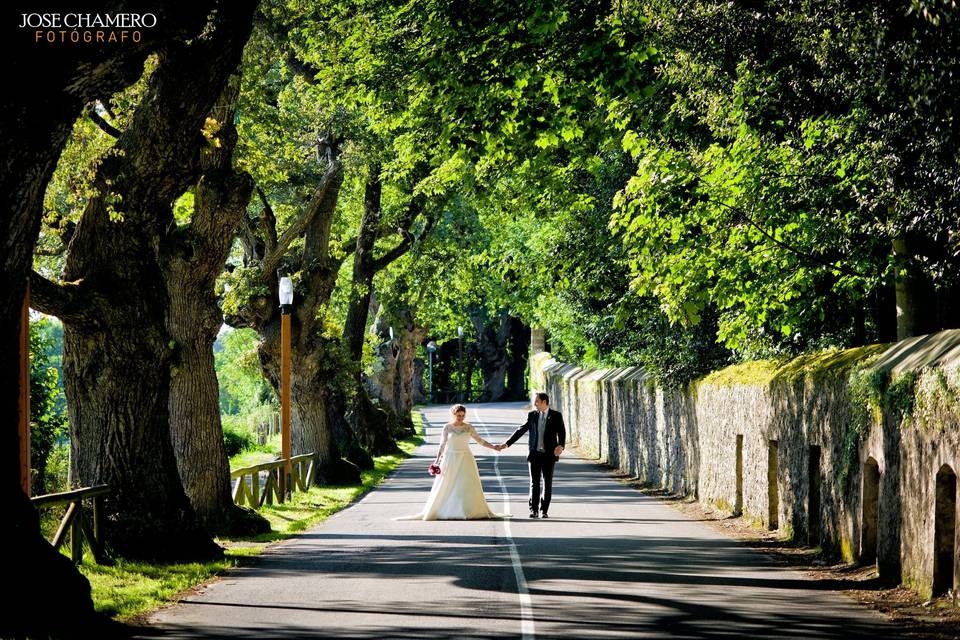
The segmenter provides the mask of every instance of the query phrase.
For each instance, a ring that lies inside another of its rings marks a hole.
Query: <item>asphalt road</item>
[[[557,466],[550,520],[527,519],[525,439],[501,454],[474,445],[488,502],[494,511],[515,514],[503,521],[393,521],[394,517],[419,512],[432,484],[425,467],[435,454],[441,428],[448,418],[446,407],[427,408],[427,441],[389,480],[358,503],[302,535],[269,549],[254,566],[235,570],[179,604],[154,614],[140,637],[201,638],[679,638],[685,639],[782,638],[894,638],[900,635],[880,615],[860,607],[841,593],[817,586],[802,575],[773,564],[767,557],[611,479],[599,465],[566,455]],[[526,406],[517,402],[472,406],[467,417],[489,441],[501,442],[524,418]]]

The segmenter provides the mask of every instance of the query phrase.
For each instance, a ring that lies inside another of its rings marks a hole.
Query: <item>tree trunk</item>
[[[376,163],[370,167],[365,187],[364,208],[357,239],[355,251],[349,304],[342,337],[342,344],[352,368],[349,385],[342,397],[342,402],[331,404],[330,420],[342,429],[350,429],[366,451],[375,456],[393,452],[398,450],[389,433],[389,417],[375,407],[367,395],[362,383],[361,360],[376,268],[374,250],[380,227],[382,188],[380,166]],[[371,457],[366,463],[372,468],[373,462]]]
[[[374,165],[370,169],[365,188],[364,209],[355,249],[352,279],[348,310],[344,325],[343,342],[350,358],[359,363],[362,356],[362,350],[371,299],[375,264],[373,252],[380,226],[382,190],[379,165]]]
[[[183,491],[170,438],[168,409],[171,353],[164,321],[167,300],[162,280],[154,270],[149,273],[129,273],[127,283],[137,282],[141,295],[117,300],[111,316],[105,310],[97,326],[64,322],[64,374],[71,424],[73,475],[83,486],[106,484],[112,489],[104,502],[109,523],[104,534],[110,547],[124,557],[166,560],[206,559],[216,557],[220,550],[204,533]],[[130,263],[132,257],[115,255],[118,264]],[[99,249],[107,254],[107,242]],[[103,235],[105,242],[115,238]]]
[[[414,405],[421,404],[425,404],[429,402],[426,386],[424,380],[427,374],[427,365],[422,358],[414,358],[413,365],[413,374],[412,401]]]
[[[531,336],[531,331],[520,319],[511,316],[510,323],[510,357],[507,374],[507,400],[528,400],[527,379],[527,367]]]
[[[187,6],[159,1],[151,10],[158,15],[158,26],[144,42],[122,47],[38,47],[14,37],[11,46],[29,48],[30,54],[12,58],[8,81],[19,90],[4,92],[0,100],[0,145],[4,150],[4,163],[0,173],[0,243],[4,248],[0,261],[0,363],[19,362],[21,308],[39,228],[44,193],[67,138],[85,102],[118,91],[140,77],[144,58],[152,51],[172,41],[194,36],[213,3],[202,1]],[[0,413],[5,419],[0,431],[0,500],[8,507],[6,523],[0,530],[3,548],[14,549],[9,570],[21,582],[6,596],[0,636],[100,635],[101,618],[95,616],[88,583],[71,562],[42,539],[35,510],[21,489],[19,475],[19,406],[20,384],[17,366],[0,366]],[[105,1],[99,10],[110,13],[121,10],[122,3]],[[56,601],[58,615],[50,615],[50,601]],[[33,36],[22,29],[19,37]]]
[[[416,348],[426,337],[426,328],[417,325],[412,311],[406,310],[400,314],[401,325],[399,353],[397,359],[397,372],[396,379],[399,383],[394,406],[400,421],[401,430],[398,435],[403,436],[413,435],[414,429],[411,414],[414,403]]]
[[[491,402],[500,400],[504,396],[507,370],[509,363],[506,346],[510,333],[510,316],[502,310],[495,319],[487,319],[486,314],[474,312],[470,314],[478,340],[476,345],[483,382],[483,389],[481,393],[480,402]]]
[[[358,466],[342,458],[343,450],[352,448],[349,442],[339,445],[337,436],[348,438],[346,434],[337,434],[329,421],[329,409],[328,382],[337,375],[323,341],[305,340],[301,332],[296,316],[292,319],[291,356],[291,455],[314,453],[314,484],[346,484],[358,482],[360,478]],[[262,339],[258,351],[262,370],[279,395],[281,346],[279,316],[278,321],[267,324],[261,332]]]
[[[239,91],[239,77],[233,77],[210,116],[221,120],[216,143],[204,152],[201,162],[204,172],[195,189],[194,209],[190,225],[183,230],[164,266],[168,294],[171,302],[167,323],[168,330],[176,345],[169,401],[172,440],[183,486],[204,527],[211,533],[245,535],[269,531],[269,522],[254,513],[235,505],[232,498],[229,462],[224,443],[219,404],[219,388],[214,364],[213,345],[222,324],[222,313],[217,302],[215,285],[229,255],[234,237],[241,226],[252,191],[252,181],[248,175],[235,172],[231,165],[237,136],[233,121],[236,97]]]
[[[926,284],[922,271],[917,263],[915,255],[907,236],[898,236],[892,240],[894,260],[897,328],[897,341],[926,333],[926,327],[921,318],[926,306]]]
[[[89,201],[69,247],[64,274],[66,281],[82,281],[76,292],[65,286],[53,310],[64,322],[64,375],[71,421],[74,477],[84,484],[108,484],[112,490],[104,504],[108,521],[104,537],[111,548],[125,557],[167,560],[193,560],[217,557],[221,552],[201,526],[181,484],[171,440],[169,410],[170,388],[175,342],[166,325],[171,305],[163,270],[165,256],[179,242],[171,203],[198,179],[201,128],[230,75],[235,71],[252,23],[254,1],[225,3],[213,16],[204,34],[185,45],[168,48],[150,79],[145,96],[116,145],[121,153],[106,159],[100,166],[96,183],[102,192]]]
[[[343,345],[355,368],[347,421],[363,446],[375,456],[398,451],[395,439],[412,433],[412,422],[409,416],[409,410],[388,405],[376,407],[367,394],[361,370],[362,352],[370,310],[376,273],[407,252],[413,242],[408,229],[422,210],[423,200],[418,196],[411,200],[400,228],[404,235],[401,243],[378,258],[374,256],[374,248],[380,232],[382,203],[381,167],[375,163],[370,169],[365,188],[364,211],[356,244],[349,308],[344,326]],[[399,397],[410,396],[410,390],[408,385],[399,392]],[[342,414],[338,414],[331,419],[343,420]],[[402,372],[398,380],[405,380]]]

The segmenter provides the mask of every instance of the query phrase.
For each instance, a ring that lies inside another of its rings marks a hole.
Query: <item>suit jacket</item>
[[[544,435],[544,448],[547,453],[552,453],[557,446],[565,446],[565,427],[562,414],[548,407]],[[508,446],[517,441],[524,433],[529,431],[528,442],[528,462],[536,450],[538,438],[537,432],[539,420],[539,411],[534,410],[529,413],[526,422],[516,430],[506,442]],[[554,456],[556,461],[560,457]]]

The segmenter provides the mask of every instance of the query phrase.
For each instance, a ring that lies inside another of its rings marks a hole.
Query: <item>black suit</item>
[[[548,408],[543,437],[543,451],[538,451],[538,429],[540,412],[536,410],[529,413],[525,424],[519,427],[506,442],[508,447],[519,439],[524,433],[529,432],[528,441],[528,462],[530,477],[529,505],[531,512],[547,512],[551,501],[553,472],[555,464],[560,458],[553,453],[557,446],[565,447],[565,427],[561,412]],[[541,476],[543,480],[541,496]]]

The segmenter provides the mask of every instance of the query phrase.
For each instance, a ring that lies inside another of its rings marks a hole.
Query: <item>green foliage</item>
[[[913,371],[905,372],[894,377],[889,370],[875,368],[871,365],[875,358],[871,358],[850,372],[847,388],[850,400],[850,420],[845,431],[838,479],[843,487],[851,476],[854,466],[859,462],[859,452],[863,439],[873,425],[880,425],[886,416],[892,416],[898,425],[912,417],[915,405],[917,374]]]
[[[214,346],[215,356],[215,364],[220,390],[220,406],[222,414],[247,416],[252,420],[265,419],[267,413],[274,411],[277,401],[271,385],[263,378],[260,368],[256,349],[259,339],[255,331],[248,329],[223,331]]]
[[[63,253],[60,249],[69,236],[91,197],[103,191],[107,193],[108,212],[115,221],[122,221],[122,205],[118,195],[110,193],[110,184],[94,184],[94,179],[100,165],[123,153],[114,148],[115,138],[100,129],[88,115],[84,114],[78,118],[58,162],[56,170],[46,188],[43,207],[43,225],[34,261],[35,267],[46,273],[59,275],[62,265]],[[144,66],[144,73],[137,82],[109,97],[87,106],[112,126],[122,132],[142,98],[147,87],[147,82],[157,65],[156,56],[150,56]]]
[[[257,445],[255,436],[248,430],[230,424],[224,423],[223,434],[227,458],[233,458],[245,450],[251,449]]]
[[[35,494],[47,493],[63,489],[66,484],[67,475],[62,453],[57,450],[64,448],[68,433],[68,425],[65,400],[58,368],[62,351],[62,325],[57,321],[46,317],[30,322],[30,409],[32,482]]]
[[[918,427],[932,433],[943,433],[948,429],[948,425],[960,423],[960,368],[955,365],[941,365],[921,370],[915,384],[915,405],[912,413],[913,423]]]

